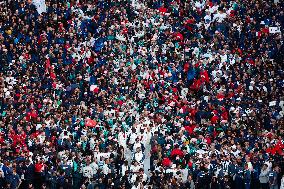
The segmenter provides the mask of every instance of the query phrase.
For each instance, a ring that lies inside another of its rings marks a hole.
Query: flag
[[[273,34],[276,33],[281,33],[280,27],[269,27],[269,33]]]
[[[98,93],[99,91],[99,87],[96,85],[91,85],[90,87],[90,91],[95,92],[93,93]]]
[[[184,39],[183,35],[179,32],[177,33],[176,34],[176,38],[182,41]]]
[[[167,8],[163,7],[161,7],[158,9],[159,11],[163,16],[167,11]]]
[[[194,79],[194,78],[196,74],[195,70],[194,69],[190,69],[187,74],[187,80],[191,80]]]
[[[95,127],[97,123],[96,121],[89,118],[85,119],[85,126],[90,127]]]
[[[33,4],[34,4],[39,14],[40,14],[47,11],[47,6],[46,8],[45,0],[33,0]]]

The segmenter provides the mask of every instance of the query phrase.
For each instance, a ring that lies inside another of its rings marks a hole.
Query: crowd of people
[[[0,157],[0,188],[23,189],[212,189],[284,189],[284,95],[283,46],[284,2],[275,0],[80,0],[45,0],[46,11],[40,12],[31,0],[1,1],[0,8]]]

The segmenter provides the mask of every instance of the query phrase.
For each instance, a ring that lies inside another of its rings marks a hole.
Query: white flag
[[[44,13],[42,12],[46,12],[47,6],[46,8],[45,0],[33,0],[33,3],[36,7],[39,14]]]

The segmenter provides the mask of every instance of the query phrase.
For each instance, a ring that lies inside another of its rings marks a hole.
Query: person
[[[120,173],[123,177],[125,175],[126,171],[129,171],[129,168],[128,161],[124,161],[123,165],[121,167]]]
[[[52,189],[56,189],[57,187],[57,178],[58,180],[57,175],[55,171],[51,173],[48,179],[49,188]],[[75,183],[74,185],[76,186]]]
[[[143,154],[143,152],[141,148],[139,147],[137,147],[136,152],[134,154],[134,158],[133,158],[135,161],[141,163],[139,164],[143,164],[143,162],[145,158],[145,154]]]
[[[47,189],[47,187],[46,183],[43,183],[41,187],[41,189]],[[68,188],[67,186],[66,188]],[[70,189],[70,186],[69,187]]]
[[[202,188],[206,189],[210,187],[210,179],[208,174],[208,170],[207,169],[203,167],[202,169],[201,167],[201,169],[197,176],[196,187],[198,188]]]
[[[220,188],[220,184],[218,183],[218,179],[217,178],[213,176],[212,179],[211,183],[210,184],[210,189],[216,189]]]
[[[231,184],[229,179],[228,176],[225,176],[224,180],[224,184],[223,184],[222,188],[227,189],[231,189],[232,187],[231,188],[232,184]]]
[[[21,182],[21,179],[19,175],[17,174],[16,169],[13,169],[13,173],[12,174],[10,182],[9,180],[10,184],[10,188],[12,189],[16,189],[20,186]]]
[[[268,178],[269,176],[269,183],[268,181],[269,185],[269,188],[272,189],[276,189],[280,188],[278,186],[278,180],[277,182],[278,176],[276,171],[276,167],[277,166],[273,165],[272,169],[269,173]]]
[[[238,188],[242,189],[244,186],[244,170],[242,166],[239,164],[241,163],[239,163],[236,168],[236,171],[234,183],[234,188]]]
[[[283,174],[281,181],[280,189],[284,189],[284,176]]]
[[[264,164],[261,170],[259,177],[260,185],[261,189],[267,189],[269,188],[268,183],[269,179],[268,175],[269,177],[269,172],[268,165],[266,164]]]
[[[244,174],[244,188],[246,189],[250,189],[251,183],[251,172],[247,164],[245,165]]]
[[[35,187],[37,188],[41,187],[44,181],[45,177],[45,167],[44,160],[39,158],[39,160],[38,158],[34,166],[34,170],[35,176],[34,175],[35,181]]]
[[[3,188],[6,184],[4,173],[2,169],[0,171],[0,186]]]
[[[191,189],[195,189],[195,183],[193,182],[192,175],[189,175],[185,184],[185,187]]]
[[[34,187],[32,183],[29,183],[28,185],[28,189],[34,189]]]

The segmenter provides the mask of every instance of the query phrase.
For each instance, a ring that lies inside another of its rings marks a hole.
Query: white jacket
[[[260,183],[268,183],[269,179],[268,177],[269,171],[268,167],[267,169],[263,170],[262,168],[261,170],[261,174],[260,172],[259,179]]]
[[[280,189],[284,189],[284,175],[283,175],[281,180],[281,184]]]

